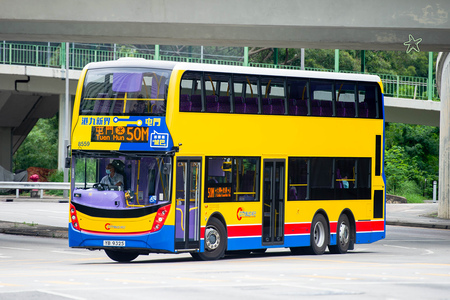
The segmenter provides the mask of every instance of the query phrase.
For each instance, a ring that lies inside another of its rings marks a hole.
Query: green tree
[[[39,167],[51,169],[56,169],[58,165],[58,117],[56,114],[53,118],[47,119],[40,119],[28,135],[13,157],[13,164],[14,170],[25,169],[29,167]]]
[[[431,181],[438,179],[439,174],[439,128],[419,125],[412,125],[396,123],[387,123],[385,130],[386,149],[385,156],[385,171],[387,183],[387,191],[391,193],[405,193],[404,189],[408,187],[416,193],[431,195],[432,191]],[[427,186],[424,185],[427,181]]]
[[[385,162],[386,184],[386,188],[388,193],[396,194],[402,189],[402,185],[406,182],[410,181],[414,181],[422,176],[422,171],[419,169],[415,160],[408,156],[403,148],[399,146],[394,146],[385,152]]]

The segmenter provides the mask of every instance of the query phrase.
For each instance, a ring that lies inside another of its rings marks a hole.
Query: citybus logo
[[[106,230],[115,229],[125,229],[125,226],[118,226],[110,224],[111,223],[107,223],[105,224],[105,228]]]
[[[237,211],[237,218],[239,221],[243,218],[252,217],[256,217],[256,211],[246,211],[241,207],[239,207]]]

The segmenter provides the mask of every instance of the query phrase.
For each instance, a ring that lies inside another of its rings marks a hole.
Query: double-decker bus
[[[120,59],[115,61],[88,64],[83,71],[77,88],[72,125],[71,154],[71,189],[69,235],[69,247],[103,250],[114,261],[131,261],[140,255],[152,253],[190,253],[195,259],[214,260],[234,251],[241,253],[262,252],[269,248],[290,248],[292,253],[323,254],[328,248],[331,253],[343,253],[353,249],[355,244],[373,242],[385,238],[385,182],[383,172],[384,127],[383,88],[378,76],[152,61],[137,59]]]

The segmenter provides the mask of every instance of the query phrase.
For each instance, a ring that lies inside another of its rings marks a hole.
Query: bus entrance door
[[[262,243],[263,245],[276,244],[282,244],[284,241],[284,197],[285,175],[285,160],[264,160],[264,167],[263,206],[263,228]]]
[[[199,217],[200,204],[201,186],[201,160],[188,158],[178,158],[176,169],[176,193],[175,244],[175,249],[198,249],[200,238],[199,234],[200,230]]]

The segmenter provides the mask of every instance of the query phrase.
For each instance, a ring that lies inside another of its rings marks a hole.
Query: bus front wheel
[[[216,218],[212,218],[208,223],[205,230],[205,236],[204,240],[205,246],[204,252],[196,253],[195,257],[196,257],[202,260],[215,260],[219,259],[223,257],[225,253],[227,242],[226,230],[224,224]]]
[[[328,227],[327,222],[325,218],[322,214],[317,214],[313,219],[311,224],[310,241],[311,244],[307,251],[310,254],[320,255],[324,253],[327,247],[328,243]]]
[[[115,250],[111,250],[105,249],[105,252],[109,258],[115,261],[120,262],[129,262],[133,260],[139,256],[139,253],[133,252],[119,251]]]
[[[350,242],[350,235],[351,229],[348,217],[344,214],[342,214],[339,218],[337,226],[337,244],[335,245],[330,245],[329,248],[330,252],[334,254],[342,254],[346,253],[349,248]]]

